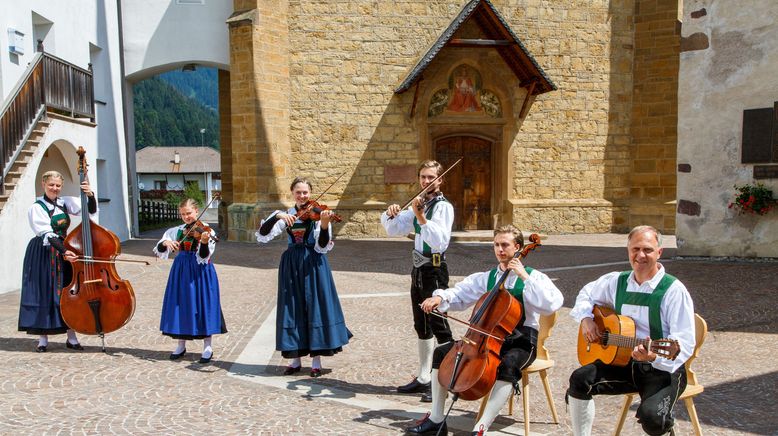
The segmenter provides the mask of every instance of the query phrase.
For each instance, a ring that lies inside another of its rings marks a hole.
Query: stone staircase
[[[23,145],[17,157],[3,181],[4,192],[0,196],[0,213],[12,195],[22,175],[32,161],[33,156],[40,144],[40,140],[46,132],[50,123],[49,120],[41,119],[35,125],[28,139]]]

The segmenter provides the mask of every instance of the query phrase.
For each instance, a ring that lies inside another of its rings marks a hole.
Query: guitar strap
[[[666,273],[652,293],[631,292],[627,291],[627,282],[631,271],[624,271],[619,274],[615,303],[615,312],[622,315],[622,305],[627,304],[637,306],[647,306],[649,310],[649,319],[650,335],[652,339],[656,340],[664,337],[660,312],[662,299],[669,288],[676,279],[674,276]]]
[[[525,313],[526,314],[523,297],[524,283],[522,279],[517,279],[514,288],[508,289],[506,286],[506,290],[518,300],[522,309],[522,315],[517,326],[523,326],[526,319]],[[496,284],[498,275],[501,271],[497,268],[490,271],[490,273],[487,285],[487,290],[491,290]],[[534,268],[526,267],[525,265],[525,271],[530,275]]]

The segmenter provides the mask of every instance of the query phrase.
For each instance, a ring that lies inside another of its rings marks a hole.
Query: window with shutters
[[[741,163],[763,164],[761,163],[778,163],[778,102],[776,102],[772,108],[748,109],[743,112],[742,148]]]

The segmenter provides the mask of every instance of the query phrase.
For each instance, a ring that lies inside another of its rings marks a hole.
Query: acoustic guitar
[[[587,341],[583,334],[581,325],[579,326],[578,347],[577,346],[578,358],[581,365],[586,365],[600,359],[605,364],[617,366],[625,366],[630,362],[632,350],[637,346],[641,344],[647,349],[664,358],[674,360],[680,352],[680,347],[677,340],[663,338],[654,340],[635,338],[635,321],[626,316],[616,314],[614,310],[595,305],[593,309],[594,321],[602,335],[598,342],[591,343]]]

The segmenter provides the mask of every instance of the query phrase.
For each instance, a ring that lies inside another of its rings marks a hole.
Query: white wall
[[[192,63],[217,67],[221,69],[229,69],[229,36],[226,21],[231,14],[233,6],[231,0],[204,0],[204,4],[179,4],[174,0],[121,0],[122,7],[126,77],[131,82],[136,82],[151,76]]]
[[[75,153],[76,144],[85,147],[88,164],[93,168],[96,163],[97,137],[94,128],[53,119],[47,132],[41,140],[41,145],[34,154],[31,163],[23,174],[16,188],[0,214],[0,232],[3,236],[0,240],[0,251],[7,254],[0,264],[0,293],[18,290],[21,284],[23,258],[28,242],[34,235],[28,223],[28,209],[42,192],[38,176],[47,169],[53,169],[62,173],[65,179],[62,195],[77,196],[78,192],[77,157]],[[71,228],[81,220],[77,217],[70,217],[74,220]],[[96,221],[107,227],[97,214]],[[97,195],[101,196],[102,192],[96,191]],[[44,156],[49,150],[49,157]]]
[[[104,3],[91,0],[48,1],[44,0],[28,0],[23,2],[7,0],[1,0],[0,5],[0,70],[2,70],[2,99],[4,100],[25,70],[35,53],[36,43],[33,39],[33,13],[45,18],[53,23],[44,42],[44,48],[50,53],[86,69],[89,62],[89,43],[95,40],[99,31],[96,16],[98,12],[95,3]],[[20,56],[12,55],[8,52],[8,28],[14,28],[24,33],[24,55]]]
[[[778,9],[774,0],[741,0],[737,1],[685,0],[682,33],[683,38],[699,32],[708,36],[709,48],[681,53],[679,85],[678,164],[691,164],[691,173],[678,173],[678,199],[699,203],[700,215],[677,214],[677,240],[679,255],[758,257],[778,257],[778,210],[774,210],[765,216],[737,215],[736,210],[727,208],[735,193],[733,186],[753,182],[753,165],[741,164],[742,118],[744,109],[769,108],[778,100]],[[778,179],[763,180],[778,196]],[[692,19],[690,13],[706,8],[705,16]]]
[[[90,164],[90,179],[100,199],[111,199],[100,203],[100,223],[125,241],[129,236],[128,186],[121,86],[123,82],[120,65],[118,11],[115,1],[76,0],[61,1],[41,0],[15,1],[0,0],[0,90],[4,101],[16,85],[35,53],[36,43],[33,35],[41,30],[46,31],[44,46],[45,51],[85,69],[92,63],[94,76],[96,107],[96,128],[54,119],[31,165],[27,168],[8,202],[0,213],[0,233],[12,236],[0,239],[0,252],[20,254],[0,268],[0,292],[19,288],[22,258],[26,245],[32,234],[27,223],[27,209],[34,200],[38,183],[35,177],[40,166],[55,165],[43,160],[43,150],[53,143],[68,143],[75,147],[85,146]],[[8,49],[8,27],[17,29],[24,33],[24,56],[10,55]],[[34,23],[50,23],[36,27]],[[8,229],[19,230],[12,233]]]

